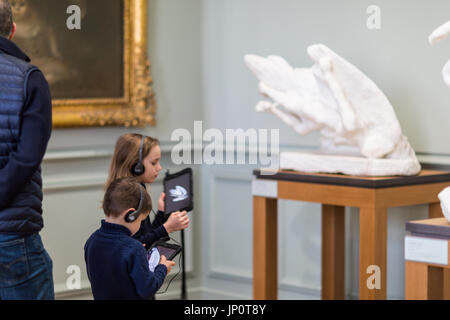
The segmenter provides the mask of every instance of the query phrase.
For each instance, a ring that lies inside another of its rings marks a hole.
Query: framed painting
[[[14,19],[17,25],[17,31],[13,41],[31,58],[31,62],[42,70],[49,84],[52,96],[53,108],[53,127],[118,126],[142,126],[155,124],[156,104],[151,86],[150,65],[147,56],[147,0],[10,0]],[[73,24],[73,19],[79,23]]]

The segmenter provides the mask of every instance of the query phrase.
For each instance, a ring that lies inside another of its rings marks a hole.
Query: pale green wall
[[[310,67],[312,63],[306,52],[307,46],[316,43],[323,43],[354,64],[369,76],[385,93],[393,105],[405,133],[417,151],[450,154],[448,122],[450,118],[450,89],[444,85],[441,75],[441,69],[450,57],[450,38],[432,48],[428,43],[428,35],[437,27],[450,19],[450,2],[446,0],[425,1],[421,0],[372,1],[368,0],[241,0],[211,1],[205,0],[204,43],[205,79],[204,83],[205,113],[212,126],[223,127],[280,127],[282,144],[317,145],[316,139],[310,136],[301,137],[273,115],[254,113],[254,107],[259,98],[256,79],[243,63],[243,56],[248,53],[262,55],[277,54],[282,56],[292,65],[298,67]],[[369,16],[366,12],[367,6],[377,4],[381,10],[381,30],[370,31],[365,25]]]

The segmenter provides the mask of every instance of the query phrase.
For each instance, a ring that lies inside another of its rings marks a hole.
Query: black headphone
[[[142,161],[143,146],[146,136],[143,135],[141,141],[139,149],[139,158],[138,162],[131,167],[131,171],[134,176],[138,176],[142,175],[145,171],[145,167]]]
[[[140,192],[140,199],[138,207],[138,209],[134,211],[132,210],[129,211],[125,216],[125,221],[129,223],[130,223],[134,222],[141,213],[142,208],[143,204],[144,193],[143,186],[139,184]]]

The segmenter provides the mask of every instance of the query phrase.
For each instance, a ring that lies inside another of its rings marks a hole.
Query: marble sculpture
[[[314,131],[320,131],[320,153],[294,152],[280,152],[280,168],[308,172],[339,173],[361,176],[417,175],[421,168],[414,151],[402,131],[392,106],[386,97],[376,84],[353,65],[322,44],[316,44],[308,47],[307,52],[314,63],[311,68],[292,68],[282,57],[273,55],[265,58],[254,55],[245,55],[245,61],[250,70],[254,73],[259,81],[259,92],[274,101],[260,101],[255,108],[260,112],[268,112],[274,114],[300,134],[305,135]]]
[[[450,20],[432,32],[429,37],[429,41],[432,46],[445,38],[450,35]],[[439,198],[441,202],[441,206],[445,217],[450,223],[450,187],[448,187],[439,194]],[[444,81],[449,88],[450,86],[450,59],[444,67],[442,71]]]
[[[449,187],[445,189],[438,195],[438,196],[441,202],[441,207],[444,215],[446,219],[450,222],[450,187]]]
[[[433,45],[439,42],[445,38],[450,35],[450,21],[449,21],[444,24],[432,32],[428,39],[430,44]],[[449,88],[450,86],[450,59],[445,65],[442,71],[442,73],[444,81]]]

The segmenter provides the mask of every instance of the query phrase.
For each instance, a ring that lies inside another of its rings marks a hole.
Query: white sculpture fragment
[[[354,66],[321,43],[308,47],[307,51],[314,64],[311,68],[293,68],[282,58],[278,56],[261,57],[253,55],[245,55],[246,64],[259,80],[259,89],[261,94],[272,99],[275,102],[262,101],[257,104],[256,111],[272,112],[302,136],[313,131],[320,131],[321,153],[284,152],[280,153],[280,168],[307,172],[343,173],[351,175],[370,176],[415,175],[421,168],[414,151],[403,134],[391,104],[376,84]]]
[[[445,189],[438,195],[438,196],[441,202],[441,207],[444,215],[446,219],[450,222],[450,187],[449,187]]]
[[[433,45],[444,39],[450,35],[450,20],[432,32],[428,39],[430,44]],[[441,207],[444,215],[450,223],[450,186],[441,192],[438,196],[441,202]],[[450,59],[444,67],[442,72],[444,81],[449,88],[450,86]]]
[[[439,42],[444,39],[448,36],[450,35],[450,21],[449,21],[444,24],[432,32],[428,39],[430,44],[433,45]],[[444,81],[449,88],[450,86],[450,59],[445,65],[442,71],[442,73]]]

